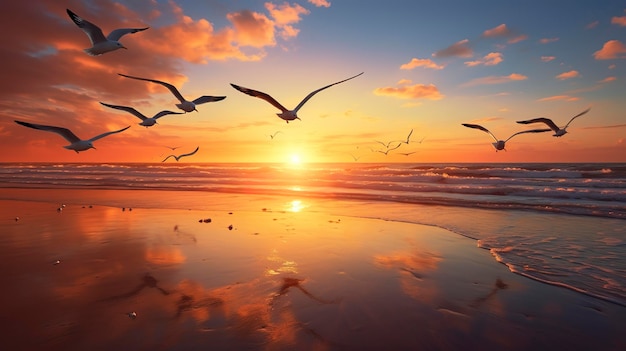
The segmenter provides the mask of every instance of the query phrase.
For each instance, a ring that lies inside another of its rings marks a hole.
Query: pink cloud
[[[556,95],[558,96],[554,96],[538,99],[537,101],[541,102],[546,101],[577,101],[580,99],[579,98],[566,95]]]
[[[610,77],[607,77],[598,82],[599,83],[607,83],[612,82],[617,80],[617,77],[612,76],[608,76]]]
[[[399,81],[396,87],[389,87],[377,88],[373,91],[375,95],[396,97],[402,99],[420,99],[439,100],[445,96],[441,94],[436,86],[432,84],[427,85],[419,84],[409,85],[413,82],[404,78],[403,80]]]
[[[541,61],[545,62],[549,62],[554,60],[557,58],[554,56],[541,56]]]
[[[518,81],[525,80],[529,77],[516,73],[511,74],[506,76],[491,76],[480,78],[475,79],[468,82],[462,85],[463,86],[489,85],[492,84],[500,84],[509,82],[514,81]]]
[[[437,58],[446,57],[473,57],[473,50],[469,46],[469,39],[464,39],[444,49],[438,51],[432,54],[433,57],[439,57]]]
[[[596,51],[593,55],[596,60],[604,60],[622,58],[626,58],[626,47],[623,43],[618,40],[609,40],[603,45],[602,49]]]
[[[469,61],[465,62],[465,66],[471,67],[479,65],[491,66],[496,65],[502,62],[503,61],[502,54],[497,52],[493,52],[488,54],[481,59],[474,61]]]
[[[506,37],[512,35],[511,31],[510,31],[506,25],[507,24],[501,24],[496,27],[484,31],[482,35],[482,36],[487,38],[498,37]]]
[[[612,17],[611,22],[613,24],[615,24],[622,27],[626,26],[626,16],[617,17],[616,15],[616,17]]]
[[[599,23],[599,21],[595,21],[590,23],[585,26],[586,29],[592,29],[596,27]]]
[[[528,39],[528,36],[524,34],[523,34],[510,38],[507,42],[507,43],[512,44],[520,42]]]
[[[325,7],[327,8],[331,6],[331,4],[329,1],[325,0],[308,0],[308,2],[316,6],[317,7]]]
[[[581,76],[579,72],[575,70],[570,70],[572,71],[565,72],[560,74],[555,77],[560,80],[564,80],[573,78]]]
[[[542,44],[546,44],[558,41],[560,39],[558,38],[543,38],[538,41]]]
[[[443,65],[439,65],[429,59],[422,59],[412,58],[410,62],[402,65],[401,64],[400,69],[409,70],[410,70],[417,67],[421,67],[434,69],[439,70],[443,69],[444,67]]]

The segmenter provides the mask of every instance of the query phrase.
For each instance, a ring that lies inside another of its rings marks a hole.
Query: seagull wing
[[[72,132],[69,129],[61,127],[34,124],[26,122],[15,120],[16,123],[30,128],[46,131],[57,133],[71,143],[79,142],[81,139],[79,138]]]
[[[118,41],[121,37],[127,34],[131,34],[149,29],[149,27],[144,27],[146,28],[122,28],[113,30],[107,37],[108,40]]]
[[[406,139],[406,144],[409,144],[409,141],[411,136],[413,132],[413,130],[412,128]]]
[[[262,99],[266,101],[283,112],[288,112],[289,110],[282,105],[276,100],[268,94],[263,92],[243,87],[236,85],[231,83],[231,86],[237,90],[248,95]]]
[[[92,142],[105,137],[111,134],[118,133],[130,128],[130,126],[128,126],[124,128],[119,130],[106,132],[96,136],[95,136],[88,140]]]
[[[365,72],[362,72],[358,74],[349,78],[336,82],[323,87],[312,92],[303,99],[296,107],[293,111],[295,113],[311,98],[316,94],[321,91],[330,87],[355,78],[363,74]]]
[[[195,150],[189,153],[178,155],[180,156],[175,157],[177,161],[181,158],[184,157],[194,155],[199,149],[199,145]]]
[[[170,111],[168,110],[164,110],[159,112],[153,116],[153,119],[158,119],[164,116],[172,114],[185,114],[183,113]]]
[[[500,141],[495,137],[496,136],[492,133],[487,129],[479,125],[475,124],[469,124],[463,123],[462,125],[469,128],[472,128],[481,130],[487,133],[497,142]]]
[[[161,161],[164,162],[170,158],[174,157],[175,159],[176,157],[176,156],[172,154],[172,155],[167,156],[164,160]]]
[[[101,29],[97,26],[90,22],[85,20],[68,9],[66,9],[69,16],[72,20],[78,27],[82,29],[89,38],[92,44],[93,45],[100,42],[107,41]]]
[[[578,117],[579,117],[585,114],[590,111],[591,108],[589,108],[584,111],[578,114],[571,118],[569,122],[566,124],[564,128],[567,128],[572,121]]]
[[[544,123],[554,131],[556,132],[560,130],[560,129],[551,119],[540,117],[541,118],[536,118],[528,120],[522,121],[517,121],[517,123],[523,124],[540,123]]]
[[[157,80],[138,77],[126,75],[118,73],[118,75],[128,78],[146,81],[162,85],[169,89],[170,91],[181,103],[186,101],[176,87],[168,83],[161,81]]]
[[[537,133],[548,132],[552,130],[548,128],[544,129],[540,129],[528,130],[522,131],[515,133],[505,140],[505,142],[509,140],[515,136],[519,134],[530,133]]]
[[[223,100],[227,97],[225,96],[202,96],[192,101],[195,105],[200,104],[211,102],[214,102]]]
[[[147,117],[135,109],[131,107],[124,106],[118,105],[113,105],[100,102],[100,104],[107,107],[124,111],[128,112],[134,115],[142,120],[146,120],[148,118]]]

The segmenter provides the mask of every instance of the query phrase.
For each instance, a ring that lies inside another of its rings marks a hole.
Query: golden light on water
[[[292,200],[288,205],[288,211],[293,212],[300,212],[302,209],[306,207],[302,202],[301,200]]]

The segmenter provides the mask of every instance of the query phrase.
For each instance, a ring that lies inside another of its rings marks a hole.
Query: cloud
[[[541,56],[541,61],[545,62],[549,62],[554,60],[557,58],[554,56]]]
[[[616,16],[611,18],[611,23],[622,27],[626,26],[626,16],[616,17],[618,16]]]
[[[617,78],[613,76],[611,76],[604,78],[605,79],[599,81],[598,83],[602,83],[600,84],[612,82],[617,80]]]
[[[396,87],[389,87],[377,88],[373,91],[375,95],[396,97],[402,99],[420,99],[439,100],[445,96],[441,94],[436,86],[432,84],[427,85],[419,84],[409,85],[413,82],[404,78],[398,82]]]
[[[596,51],[593,55],[596,60],[604,60],[622,58],[626,58],[626,47],[623,43],[618,40],[609,40],[603,45],[602,49]]]
[[[500,84],[509,82],[514,81],[518,81],[525,80],[529,77],[516,73],[511,74],[506,76],[491,76],[480,78],[475,79],[463,84],[464,87],[470,86],[483,85]]]
[[[599,22],[600,21],[595,21],[590,23],[585,26],[585,29],[592,29],[598,26]]]
[[[560,39],[558,38],[543,38],[539,40],[539,43],[544,44],[546,44],[558,41]]]
[[[429,59],[422,59],[412,58],[410,62],[405,64],[402,64],[399,69],[410,70],[417,67],[421,67],[434,69],[439,70],[445,68],[443,67],[445,66],[436,64],[435,62]]]
[[[506,24],[501,24],[491,29],[485,30],[482,35],[483,38],[496,38],[501,37],[508,38],[507,43],[511,44],[519,42],[528,39],[527,35],[521,34],[517,34],[513,31],[508,28]]]
[[[327,8],[331,6],[331,4],[329,1],[325,0],[308,0],[308,2],[316,6],[317,7],[325,7]]]
[[[552,96],[539,99],[537,101],[541,102],[546,101],[578,101],[579,99],[578,97],[574,97],[567,95],[558,95],[556,96]]]
[[[306,15],[311,12],[298,4],[294,4],[292,5],[286,2],[280,5],[276,5],[272,3],[268,2],[264,4],[267,10],[268,10],[276,25],[280,30],[280,36],[284,39],[288,39],[296,36],[300,31],[291,25],[297,23],[301,20],[301,15]]]
[[[464,39],[444,49],[438,51],[432,54],[433,57],[441,58],[444,57],[473,57],[473,50],[469,46],[469,39]]]
[[[581,76],[579,72],[575,70],[570,70],[572,71],[565,72],[560,74],[555,77],[560,80],[564,80],[573,78]]]
[[[465,66],[471,67],[479,65],[491,66],[496,65],[502,62],[503,61],[502,54],[497,52],[491,52],[485,56],[481,59],[474,61],[469,61],[465,62]]]
[[[528,36],[524,34],[523,34],[510,38],[507,42],[507,43],[512,44],[520,42],[528,39]]]

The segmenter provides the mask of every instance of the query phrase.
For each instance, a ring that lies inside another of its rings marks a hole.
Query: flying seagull
[[[469,124],[463,123],[462,125],[469,128],[479,129],[487,133],[496,141],[492,144],[496,150],[496,152],[500,150],[504,150],[506,151],[505,147],[505,143],[516,135],[526,133],[536,133],[547,132],[551,129],[540,129],[528,130],[522,131],[515,133],[505,140],[500,140],[492,133],[486,128],[476,124]]]
[[[111,134],[118,133],[123,131],[129,128],[130,126],[124,128],[119,130],[103,133],[92,138],[86,140],[82,140],[76,136],[73,132],[66,128],[53,126],[42,125],[19,121],[15,120],[16,123],[30,128],[56,133],[60,135],[72,144],[63,147],[76,152],[76,153],[87,150],[91,148],[95,149],[92,143],[97,140],[105,137]]]
[[[297,119],[301,119],[297,115],[297,113],[302,106],[312,97],[319,92],[332,86],[349,80],[357,77],[363,74],[364,72],[360,73],[351,77],[328,85],[314,91],[307,95],[293,110],[289,110],[286,108],[271,96],[263,92],[239,86],[231,83],[231,86],[237,90],[248,95],[262,99],[266,101],[275,107],[282,111],[276,115],[287,122]]]
[[[275,138],[277,134],[282,133],[281,131],[278,131],[274,132],[275,133],[269,135],[271,139],[274,139]]]
[[[410,138],[413,132],[413,130],[412,128],[408,135],[406,139],[406,141],[401,141],[399,142],[404,143],[408,145],[410,141]]]
[[[386,147],[388,148],[384,151],[382,150],[378,150],[370,149],[374,152],[378,152],[383,154],[388,155],[389,152],[393,150],[398,149],[401,145],[401,143],[399,143],[394,147]]]
[[[135,109],[131,107],[117,105],[113,105],[100,102],[103,106],[128,112],[134,115],[142,120],[142,121],[139,125],[147,127],[153,126],[153,125],[157,124],[157,119],[170,114],[184,114],[179,112],[165,111],[161,111],[156,114],[152,117],[149,118],[144,115]]]
[[[195,150],[189,153],[183,154],[177,156],[172,154],[172,155],[167,156],[162,162],[164,162],[170,158],[172,157],[176,159],[177,162],[178,160],[179,162],[180,158],[193,155],[199,150],[199,145]]]
[[[109,35],[105,37],[101,29],[97,26],[90,22],[85,20],[68,9],[66,9],[69,16],[76,25],[84,31],[91,41],[92,47],[83,50],[89,55],[94,56],[100,55],[112,51],[122,48],[127,49],[124,45],[119,42],[120,38],[126,34],[147,30],[150,27],[140,28],[124,28],[116,29],[109,33]]]
[[[536,118],[528,120],[522,121],[518,121],[516,122],[522,124],[539,123],[545,123],[549,128],[556,133],[552,135],[556,137],[561,137],[567,133],[567,128],[572,121],[577,118],[589,112],[591,108],[589,108],[584,111],[574,116],[570,120],[564,127],[560,128],[550,119],[546,118]]]
[[[170,84],[162,81],[126,75],[118,73],[120,76],[133,79],[146,81],[159,84],[164,86],[169,89],[172,94],[180,101],[180,104],[175,104],[178,108],[186,112],[196,111],[197,113],[196,105],[210,102],[214,102],[224,100],[227,96],[202,96],[192,101],[186,100],[177,89],[177,88]]]

